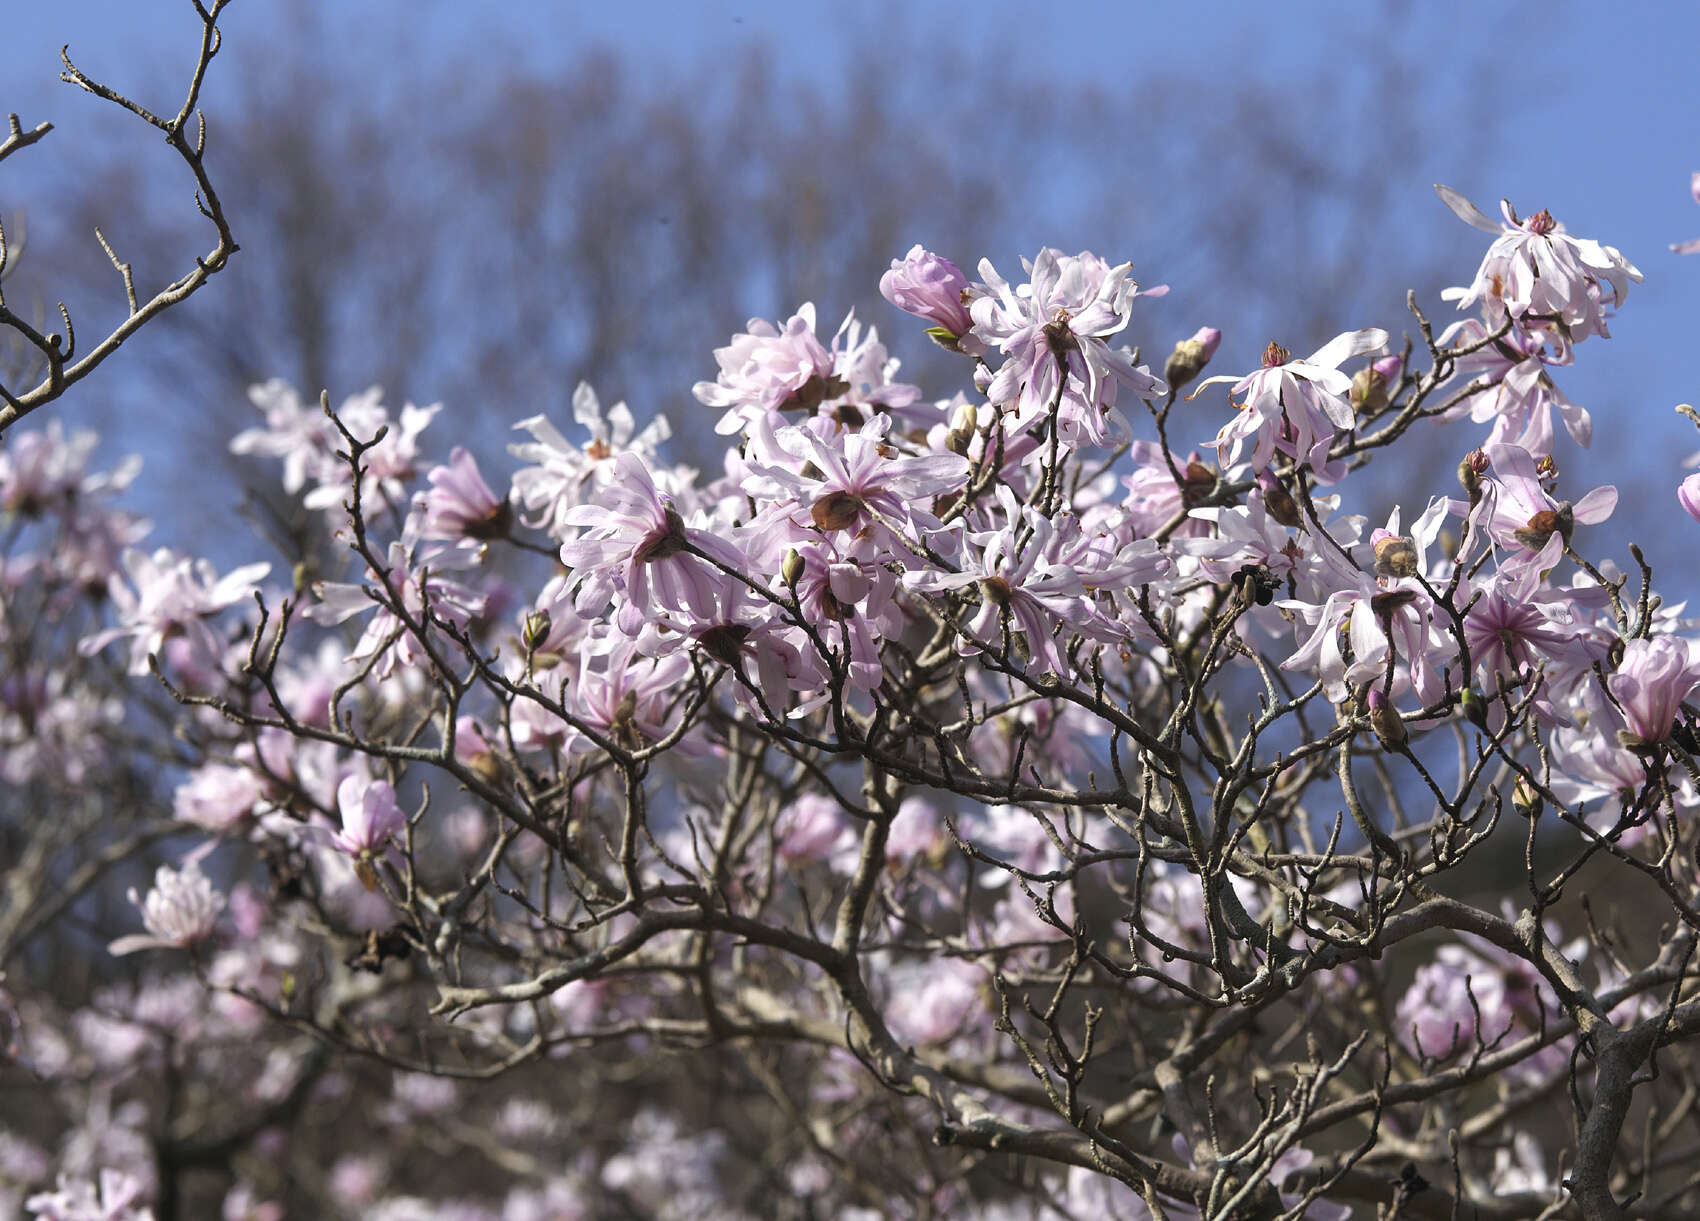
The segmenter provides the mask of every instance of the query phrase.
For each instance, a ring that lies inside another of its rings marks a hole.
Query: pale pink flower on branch
[[[483,478],[471,453],[462,446],[452,449],[449,465],[432,468],[427,476],[432,488],[417,495],[416,504],[423,511],[422,537],[429,539],[469,538],[483,540],[505,537],[512,522],[512,512],[506,499],[498,498]]]
[[[0,448],[0,511],[26,518],[35,516],[54,506],[68,510],[73,504],[125,488],[132,481],[142,465],[140,457],[131,456],[112,471],[88,475],[87,464],[99,440],[93,431],[79,430],[67,441],[59,420],[52,420],[43,431],[23,431],[8,437],[4,448]]]
[[[774,410],[811,409],[847,388],[833,383],[834,357],[816,334],[814,305],[806,303],[780,328],[763,319],[750,319],[745,332],[733,337],[729,345],[714,351],[721,370],[715,382],[697,382],[692,391],[703,404],[728,408],[715,428],[721,435],[736,432],[747,422]]]
[[[1496,544],[1510,552],[1499,568],[1518,596],[1527,596],[1539,582],[1540,575],[1555,566],[1569,545],[1576,524],[1596,524],[1609,518],[1618,501],[1618,490],[1610,484],[1593,489],[1574,502],[1558,500],[1546,491],[1534,457],[1521,447],[1494,444],[1486,447],[1495,478],[1482,480],[1482,498],[1474,515]],[[1454,512],[1464,507],[1454,502]]]
[[[1507,317],[1530,323],[1549,323],[1562,331],[1565,342],[1578,342],[1592,334],[1609,337],[1603,301],[1618,307],[1626,298],[1628,281],[1642,281],[1643,275],[1615,248],[1590,239],[1573,238],[1545,209],[1520,220],[1508,201],[1502,201],[1503,224],[1494,223],[1458,192],[1437,184],[1437,194],[1461,220],[1495,237],[1470,287],[1445,289],[1443,298],[1457,301],[1460,309],[1480,304],[1493,325]]]
[[[1548,374],[1547,364],[1559,362],[1547,354],[1548,332],[1515,328],[1488,345],[1457,360],[1451,382],[1463,386],[1485,379],[1490,386],[1462,401],[1438,418],[1453,419],[1467,413],[1475,423],[1492,423],[1493,429],[1483,444],[1505,443],[1515,445],[1537,455],[1552,454],[1554,438],[1552,415],[1556,410],[1573,440],[1586,448],[1592,440],[1592,420],[1586,409],[1568,399]],[[1492,332],[1480,319],[1470,318],[1455,323],[1440,336],[1441,346],[1466,347],[1484,340]]]
[[[118,626],[83,639],[79,647],[82,654],[89,657],[119,638],[132,638],[129,672],[134,676],[148,673],[148,657],[159,653],[169,635],[187,634],[201,662],[215,665],[221,655],[220,645],[204,621],[205,617],[251,598],[257,584],[271,569],[263,562],[241,567],[219,579],[210,562],[179,557],[163,547],[150,555],[135,549],[125,551],[123,561],[130,579],[128,585],[114,574],[108,587],[120,621]]]
[[[639,456],[624,453],[616,461],[617,478],[599,492],[598,503],[575,506],[565,517],[568,525],[586,527],[583,535],[561,546],[561,559],[582,581],[574,604],[581,613],[616,600],[619,591],[617,621],[624,632],[635,635],[647,618],[664,609],[701,619],[714,613],[716,590],[727,578],[691,551],[700,551],[741,572],[746,560],[738,548],[712,532],[688,527],[671,498],[660,494]]]
[[[174,813],[178,819],[195,824],[212,833],[224,833],[252,814],[263,798],[264,784],[250,768],[210,762],[197,770],[188,782],[177,789],[174,798]]]
[[[179,871],[163,865],[156,872],[154,886],[143,900],[133,887],[129,892],[129,901],[139,907],[147,934],[122,937],[110,943],[108,952],[120,956],[150,948],[186,948],[211,936],[226,902],[224,895],[216,890],[199,868],[198,857],[205,854],[204,848],[192,856]]]
[[[1120,385],[1145,398],[1167,393],[1167,385],[1143,366],[1135,366],[1127,350],[1112,350],[1107,340],[1127,327],[1132,300],[1167,293],[1167,285],[1141,292],[1126,263],[1113,267],[1090,251],[1071,256],[1047,247],[1026,267],[1030,282],[1014,288],[984,259],[979,266],[988,291],[969,306],[975,333],[1006,357],[985,391],[991,402],[1014,405],[1007,427],[1014,433],[1044,420],[1056,401],[1061,440],[1070,446],[1102,443]]]
[[[104,1169],[99,1172],[98,1185],[61,1176],[54,1192],[34,1195],[25,1201],[25,1206],[38,1221],[154,1221],[154,1211],[143,1203],[145,1188],[139,1180],[119,1170]]]
[[[914,544],[902,533],[894,533],[892,526],[905,527],[910,538],[939,529],[937,519],[923,507],[940,494],[963,488],[970,472],[968,460],[950,452],[904,457],[888,441],[890,420],[879,416],[855,432],[824,439],[811,427],[784,430],[782,438],[807,459],[812,478],[775,466],[750,466],[760,482],[745,482],[751,493],[784,497],[764,519],[757,539],[770,540],[775,527],[790,523],[803,530],[812,525],[824,533],[873,539],[881,551],[915,554]]]
[[[398,539],[389,544],[386,579],[412,626],[428,631],[431,618],[463,630],[486,610],[486,597],[467,585],[442,576],[443,570],[470,566],[475,557],[472,543],[423,548],[416,552],[410,540]],[[378,586],[335,582],[319,582],[312,587],[317,601],[301,611],[304,618],[323,624],[336,624],[377,609],[348,661],[361,660],[383,653],[373,673],[387,679],[399,666],[410,667],[429,664],[429,656],[417,633],[388,605],[377,601]]]
[[[1232,382],[1230,394],[1239,396],[1238,415],[1220,430],[1214,444],[1223,465],[1238,464],[1247,441],[1254,441],[1250,462],[1254,472],[1266,469],[1278,451],[1311,468],[1328,483],[1344,474],[1328,461],[1328,450],[1337,431],[1350,431],[1355,425],[1355,413],[1346,398],[1352,379],[1337,367],[1349,358],[1379,351],[1388,343],[1387,331],[1370,328],[1340,334],[1305,360],[1292,360],[1287,350],[1276,344],[1267,345],[1263,367],[1239,379],[1223,374],[1206,379],[1188,398],[1190,402],[1211,385]]]
[[[1678,500],[1686,512],[1697,520],[1700,520],[1700,471],[1684,479],[1678,488]],[[1692,469],[1700,465],[1700,452],[1692,455],[1683,463],[1684,467]]]
[[[1622,661],[1607,681],[1608,689],[1623,713],[1626,731],[1642,744],[1660,743],[1670,735],[1682,702],[1700,681],[1700,666],[1686,641],[1675,637],[1662,636],[1651,639],[1633,639],[1626,644]]]
[[[302,489],[309,478],[319,481],[327,476],[334,457],[336,433],[334,426],[318,405],[304,403],[296,390],[280,378],[249,387],[248,399],[266,418],[265,426],[240,432],[230,444],[231,451],[238,454],[253,454],[282,459],[284,466],[282,483],[285,490],[293,495]],[[350,398],[343,406],[344,413],[358,400]],[[365,397],[376,397],[381,391],[370,389]]]
[[[382,851],[393,835],[405,825],[406,817],[398,804],[393,786],[386,781],[374,781],[357,774],[346,777],[339,785],[336,798],[343,828],[331,836],[331,842],[342,851],[354,858],[370,857]]]
[[[376,441],[361,455],[362,495],[366,499],[378,494],[392,506],[403,506],[407,482],[415,476],[422,432],[441,409],[441,403],[422,408],[410,403],[403,405],[399,420],[394,422],[380,400],[381,390],[374,388],[346,402],[337,414],[350,435],[364,443]],[[352,467],[333,450],[346,444],[338,433],[334,438],[332,450],[316,473],[319,485],[303,498],[303,504],[309,509],[337,511],[350,499],[353,488]]]
[[[630,450],[649,463],[658,461],[660,445],[672,434],[668,419],[658,415],[639,433],[631,411],[622,400],[603,412],[594,388],[582,381],[574,391],[572,402],[574,420],[589,431],[590,439],[581,446],[570,443],[544,414],[518,422],[514,427],[531,433],[533,442],[509,445],[509,452],[528,464],[512,476],[513,496],[527,509],[538,515],[526,524],[563,538],[566,534],[565,513],[582,501],[586,482],[605,483],[614,478],[616,457]]]
[[[882,275],[879,286],[882,295],[895,306],[932,324],[935,339],[943,346],[971,355],[983,354],[986,349],[983,341],[969,333],[973,324],[965,298],[971,287],[959,266],[951,260],[926,250],[917,243],[902,260],[893,260],[889,270]]]

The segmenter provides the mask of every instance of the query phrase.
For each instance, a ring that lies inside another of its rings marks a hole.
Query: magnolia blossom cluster
[[[274,461],[327,545],[281,583],[265,561],[232,568],[137,545],[146,529],[110,503],[134,472],[87,473],[92,439],[20,433],[0,455],[0,508],[31,531],[0,566],[7,592],[31,585],[67,613],[77,648],[0,678],[0,770],[19,780],[86,765],[78,742],[123,720],[123,699],[77,681],[100,658],[161,681],[188,709],[170,809],[200,845],[167,855],[111,953],[195,964],[225,1008],[194,1020],[299,1024],[413,1067],[382,1111],[396,1132],[464,1100],[432,1067],[479,1076],[464,1046],[402,1047],[409,984],[429,980],[470,1046],[512,1065],[630,1038],[701,1043],[780,1033],[817,1053],[757,1076],[788,1105],[831,1116],[845,1143],[877,1142],[894,1115],[856,1101],[888,1080],[942,1109],[939,1145],[992,1133],[950,1091],[1001,1090],[1016,1124],[1049,1115],[1098,1150],[1061,997],[1090,974],[1086,1043],[1105,1016],[1291,1002],[1295,1030],[1354,1004],[1383,1014],[1385,1072],[1465,1082],[1483,1057],[1503,1054],[1521,1087],[1549,1086],[1583,1050],[1581,1022],[1657,1020],[1627,969],[1591,963],[1531,914],[1424,909],[1471,939],[1409,946],[1411,969],[1391,983],[1372,967],[1404,904],[1456,902],[1433,879],[1518,814],[1584,852],[1665,869],[1697,804],[1694,624],[1589,550],[1619,493],[1578,482],[1552,423],[1586,446],[1591,418],[1550,377],[1606,326],[1640,272],[1612,247],[1573,237],[1545,211],[1496,224],[1444,187],[1446,204],[1493,239],[1472,282],[1445,295],[1469,312],[1423,350],[1377,326],[1345,331],[1302,360],[1271,339],[1255,369],[1197,380],[1226,340],[1203,326],[1153,374],[1121,336],[1163,323],[1129,264],[1045,248],[1012,281],[917,247],[881,277],[881,293],[963,361],[965,390],[938,399],[905,382],[875,329],[850,316],[829,335],[810,304],[732,336],[695,392],[701,421],[649,422],[579,386],[565,421],[525,418],[505,477],[463,445],[433,446],[439,408],[388,409],[374,389],[323,412],[277,381],[251,392],[263,422],[235,438],[234,451]],[[1033,1218],[1085,1214],[1228,1216],[1220,1192],[1257,1191],[1298,1216],[1372,1215],[1320,1199],[1352,1169],[1336,1139],[1306,1143],[1318,1102],[1295,1084],[1235,1152],[1212,1124],[1165,1112],[1172,1177],[1097,1176],[1080,1150],[1046,1173],[1049,1205],[979,1193],[918,1155],[902,1171],[936,1211]],[[602,1192],[653,1215],[739,1216],[730,1139],[659,1108],[636,1111],[628,1148],[597,1148],[546,1173],[525,1153],[534,1180],[499,1199],[433,1205],[411,1195],[380,1149],[334,1166],[332,1195],[351,1215],[522,1218],[569,1215]],[[1407,434],[1451,447],[1458,480],[1368,518],[1352,475]],[[81,1165],[82,1176],[24,1201],[37,1216],[145,1215],[146,1182]],[[1556,1191],[1556,1157],[1527,1141],[1478,1168],[1487,1191]],[[788,1188],[858,1208],[857,1177],[815,1132]],[[701,473],[663,456],[672,430],[728,439],[720,467]],[[503,1150],[548,1147],[548,1108],[503,1111]],[[315,1098],[286,1055],[262,1072],[255,1106]],[[1179,1085],[1154,1076],[1117,1122],[1150,1128]],[[1365,809],[1353,763],[1382,775],[1391,818]],[[92,1052],[48,1042],[32,1050],[50,1078]],[[1317,1089],[1347,1072],[1313,1050],[1307,1080]],[[329,936],[353,946],[341,962],[308,969]],[[11,599],[0,603],[0,642],[24,639]],[[1412,831],[1411,802],[1435,806],[1430,833]],[[245,1180],[241,1216],[270,1207]]]

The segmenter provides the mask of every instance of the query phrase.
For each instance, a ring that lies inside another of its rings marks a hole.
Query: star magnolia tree
[[[503,490],[466,450],[435,445],[450,411],[387,408],[375,390],[331,408],[274,381],[251,393],[263,420],[231,447],[281,462],[282,487],[334,545],[228,571],[160,547],[117,503],[134,470],[90,471],[91,437],[16,431],[2,453],[0,768],[14,791],[0,953],[9,970],[0,1193],[34,1217],[429,1218],[964,1216],[1007,1218],[1700,1217],[1693,1104],[1700,1083],[1695,628],[1659,597],[1641,551],[1621,570],[1592,541],[1619,494],[1574,479],[1590,418],[1556,386],[1583,346],[1596,351],[1638,271],[1612,247],[1573,237],[1545,211],[1495,222],[1448,189],[1442,199],[1493,241],[1438,335],[1413,299],[1414,341],[1354,328],[1303,360],[1271,342],[1258,368],[1200,380],[1222,337],[1205,327],[1153,371],[1116,340],[1154,290],[1094,254],[1042,250],[1014,280],[915,248],[879,287],[962,359],[962,388],[908,386],[874,331],[851,318],[829,336],[810,305],[734,336],[694,395],[730,448],[708,474],[666,460],[667,428],[578,390],[571,424],[528,418]],[[1450,446],[1458,475],[1373,522],[1345,511],[1350,489],[1420,444]]]

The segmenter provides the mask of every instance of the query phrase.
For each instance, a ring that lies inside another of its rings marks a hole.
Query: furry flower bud
[[[1405,748],[1408,738],[1408,732],[1397,708],[1380,688],[1372,688],[1368,695],[1368,714],[1373,732],[1384,749],[1393,752],[1399,752]]]
[[[1173,390],[1178,390],[1197,376],[1206,366],[1217,350],[1221,340],[1221,330],[1211,327],[1203,327],[1190,338],[1179,342],[1166,360],[1164,371],[1164,378]]]

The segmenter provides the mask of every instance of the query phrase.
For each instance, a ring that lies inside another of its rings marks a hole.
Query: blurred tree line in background
[[[1299,81],[1130,46],[1125,78],[1091,82],[1010,59],[957,62],[893,9],[845,45],[843,86],[793,71],[782,48],[757,48],[739,63],[704,61],[682,79],[604,48],[588,47],[559,75],[499,70],[500,50],[481,46],[452,61],[347,44],[332,19],[304,20],[277,39],[247,35],[240,10],[210,95],[212,163],[242,248],[216,286],[127,345],[113,376],[66,415],[146,454],[145,509],[192,545],[216,547],[225,492],[207,473],[230,468],[261,499],[271,481],[226,451],[230,437],[250,422],[245,388],[274,376],[335,400],[380,383],[389,401],[446,402],[468,448],[500,469],[512,422],[541,411],[568,427],[573,386],[589,379],[605,402],[626,399],[640,421],[667,412],[680,457],[706,457],[707,418],[688,388],[714,369],[712,352],[753,315],[782,319],[813,297],[829,333],[849,308],[878,328],[911,379],[939,396],[955,391],[962,370],[877,297],[879,273],[917,241],[971,266],[983,255],[1006,267],[1049,244],[1131,262],[1142,285],[1173,284],[1172,294],[1146,312],[1156,330],[1127,336],[1156,368],[1174,342],[1208,323],[1226,334],[1217,369],[1251,369],[1271,338],[1302,354],[1349,325],[1410,329],[1403,289],[1432,300],[1445,264],[1419,236],[1454,224],[1425,189],[1412,191],[1408,166],[1478,163],[1488,137],[1468,116],[1493,111],[1506,77],[1474,68],[1465,50],[1443,69],[1450,88],[1435,88],[1435,66],[1400,48],[1423,14],[1411,9],[1358,16],[1367,53]],[[66,301],[92,324],[120,306],[115,273],[91,235],[97,224],[146,285],[200,238],[182,185],[121,144],[96,167],[66,175],[50,215],[31,216],[32,254],[10,286],[16,297]],[[1412,102],[1443,96],[1456,121]]]

